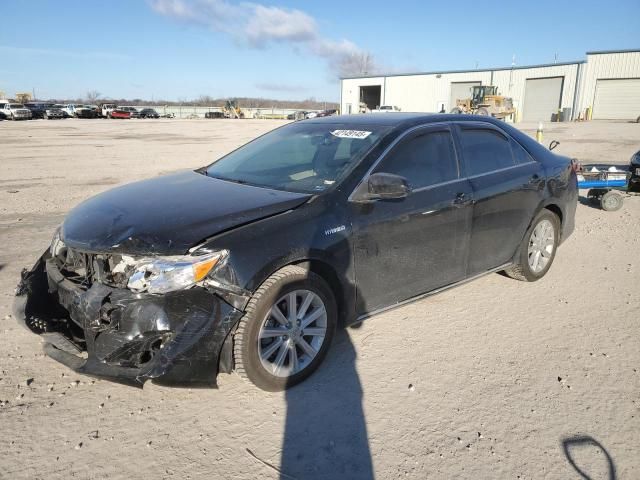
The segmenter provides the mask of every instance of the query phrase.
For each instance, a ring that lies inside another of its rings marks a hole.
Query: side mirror
[[[387,173],[375,173],[370,176],[368,180],[368,200],[383,199],[399,199],[407,197],[411,190],[409,186],[406,178],[398,175]]]
[[[556,148],[560,143],[559,141],[554,140],[550,143],[549,148],[550,151]]]

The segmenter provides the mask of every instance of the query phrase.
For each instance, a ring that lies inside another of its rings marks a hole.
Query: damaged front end
[[[97,254],[68,249],[56,235],[49,251],[45,252],[32,269],[23,271],[22,278],[16,292],[14,311],[19,322],[44,339],[44,353],[80,373],[141,387],[147,379],[162,385],[183,386],[216,386],[217,372],[230,372],[233,368],[231,334],[242,314],[249,294],[228,282],[234,273],[226,263],[226,252],[198,252],[192,256],[135,258],[117,254]]]

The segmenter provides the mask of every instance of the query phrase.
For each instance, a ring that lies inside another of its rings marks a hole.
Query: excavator
[[[456,99],[456,106],[452,109],[450,113],[459,114],[472,114],[490,116],[496,118],[503,119],[515,113],[512,98],[503,96],[498,94],[496,86],[473,86],[472,94],[472,98],[460,99]]]

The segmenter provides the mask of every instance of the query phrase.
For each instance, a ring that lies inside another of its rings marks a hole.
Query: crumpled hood
[[[197,243],[220,232],[295,208],[305,202],[311,195],[280,191],[229,182],[208,177],[196,172],[188,171],[133,183],[112,189],[89,199],[79,205],[68,214],[62,226],[62,239],[70,248],[99,253],[115,252],[133,255],[169,255],[184,254]]]

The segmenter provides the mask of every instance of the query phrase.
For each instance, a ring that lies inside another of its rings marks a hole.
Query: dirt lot
[[[338,336],[324,365],[309,381],[285,394],[265,394],[233,375],[220,376],[220,390],[179,390],[148,385],[140,390],[78,375],[42,354],[39,339],[18,326],[11,316],[13,290],[22,268],[31,264],[48,245],[65,212],[82,200],[117,184],[204,164],[280,123],[273,121],[133,120],[68,120],[0,123],[0,479],[207,478],[249,479],[428,478],[519,479],[640,478],[640,321],[640,197],[627,198],[621,211],[610,214],[584,204],[578,206],[576,232],[560,249],[550,273],[540,282],[526,285],[495,274],[434,297],[378,316]],[[627,164],[632,153],[640,148],[640,124],[594,122],[582,124],[557,124],[545,132],[545,141],[560,139],[559,151],[589,162]]]

